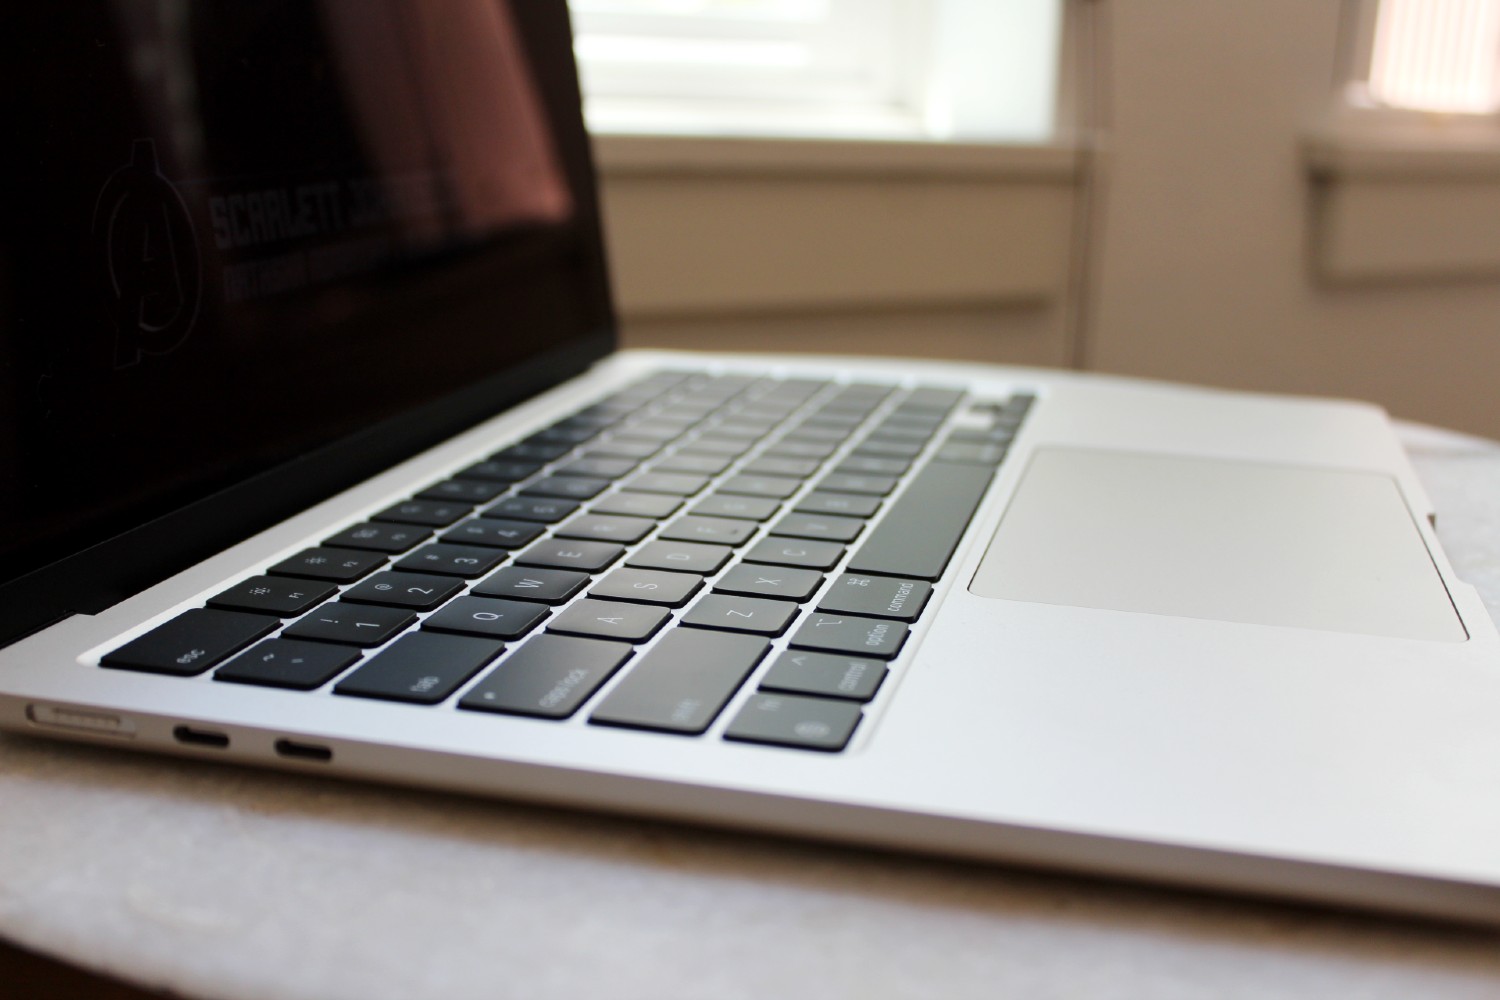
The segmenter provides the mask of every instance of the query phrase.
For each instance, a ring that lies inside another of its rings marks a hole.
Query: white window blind
[[[1377,104],[1395,108],[1455,114],[1491,114],[1500,109],[1500,0],[1379,0],[1367,88],[1368,96]]]

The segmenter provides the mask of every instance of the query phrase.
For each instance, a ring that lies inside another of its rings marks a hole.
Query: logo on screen
[[[117,332],[114,356],[116,368],[134,365],[146,354],[165,355],[181,345],[191,332],[198,316],[202,287],[198,244],[187,205],[171,182],[161,173],[153,139],[136,139],[130,162],[110,175],[98,199],[94,217],[94,237],[104,267],[108,304]]]

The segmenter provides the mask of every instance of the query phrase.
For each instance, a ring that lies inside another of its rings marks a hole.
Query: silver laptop
[[[358,2],[160,5],[123,2],[77,11],[30,10],[3,247],[4,492],[0,552],[0,726],[34,736],[1051,868],[1479,920],[1500,918],[1500,666],[1495,631],[1473,590],[1456,579],[1431,530],[1432,510],[1379,409],[1359,404],[1234,394],[1057,372],[871,360],[616,353],[593,181],[563,3],[394,4],[378,19]]]

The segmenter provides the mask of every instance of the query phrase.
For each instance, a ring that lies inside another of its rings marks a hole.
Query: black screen
[[[319,0],[311,2],[74,0],[21,6],[11,12],[0,277],[0,469],[0,580],[12,580],[163,516],[407,413],[441,414],[441,400],[463,396],[466,410],[497,410],[603,354],[612,322],[565,7],[561,0]],[[267,496],[297,494],[290,482]]]

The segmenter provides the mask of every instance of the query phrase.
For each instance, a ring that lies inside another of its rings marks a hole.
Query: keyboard
[[[102,656],[100,667],[267,686],[339,697],[383,699],[426,708],[564,720],[584,713],[588,724],[697,737],[707,734],[742,689],[751,691],[718,734],[726,740],[824,752],[844,750],[904,646],[1033,402],[1028,393],[977,401],[958,389],[665,371],[654,373],[271,566]]]

